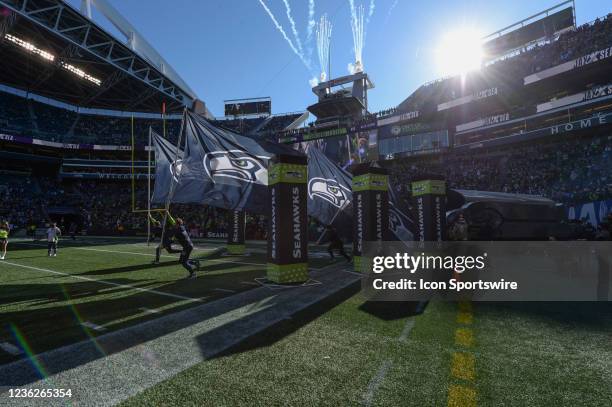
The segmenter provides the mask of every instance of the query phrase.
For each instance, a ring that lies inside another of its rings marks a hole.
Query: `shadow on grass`
[[[159,281],[151,280],[112,279],[107,281],[122,286],[113,286],[93,281],[64,284],[8,284],[0,286],[0,302],[7,311],[0,313],[0,342],[9,341],[25,350],[24,345],[35,354],[56,349],[48,354],[38,357],[38,363],[44,366],[49,375],[64,371],[160,337],[194,324],[233,310],[232,306],[215,308],[208,315],[192,312],[179,318],[175,316],[177,312],[186,311],[196,306],[255,288],[239,282],[258,276],[252,270],[207,276],[207,274],[192,280],[183,279],[160,285]],[[41,379],[38,368],[28,363],[6,365],[20,358],[4,353],[0,353],[0,385],[23,385]],[[85,320],[107,328],[103,331],[96,331],[81,325]],[[130,286],[145,290],[150,288],[176,297],[141,291],[133,292]],[[16,340],[13,327],[18,329],[23,342]],[[75,350],[61,347],[74,344]],[[217,291],[216,287],[232,291]],[[113,332],[124,328],[123,332]]]
[[[247,338],[242,340],[237,344],[209,358],[214,359],[231,355],[251,351],[260,348],[271,346],[286,337],[313,321],[359,292],[361,282],[357,281],[350,285],[330,296],[294,314],[290,318],[269,326],[263,330],[255,333]],[[203,351],[210,347],[208,336],[214,336],[215,331],[212,331],[199,337],[198,342]],[[244,324],[244,320],[238,320],[219,328],[225,330],[233,330],[233,325]]]
[[[389,321],[395,320],[422,314],[426,307],[428,302],[404,301],[367,301],[359,307],[360,310],[369,314],[382,320]]]
[[[147,270],[165,267],[178,264],[178,260],[176,261],[166,261],[154,264],[150,261],[141,264],[103,269],[96,269],[88,271],[78,274],[79,275],[107,275],[121,273],[144,270]]]

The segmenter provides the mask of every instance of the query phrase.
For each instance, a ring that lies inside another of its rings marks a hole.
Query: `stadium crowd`
[[[521,83],[524,77],[574,59],[612,46],[612,12],[605,17],[580,26],[574,30],[566,31],[555,40],[551,39],[542,44],[537,44],[521,50],[487,65],[480,70],[469,73],[466,77],[458,76],[442,78],[425,84],[420,87],[397,108],[402,112],[427,110],[432,101],[448,101],[454,99],[501,84],[511,88]]]
[[[579,138],[526,145],[512,146],[490,151],[485,154],[463,153],[452,153],[440,155],[436,157],[414,160],[392,160],[386,164],[390,170],[392,183],[398,192],[410,199],[410,181],[424,174],[434,174],[444,176],[447,180],[450,188],[530,194],[544,196],[563,203],[572,204],[612,198],[612,172],[609,167],[612,160],[612,136],[607,137]]]

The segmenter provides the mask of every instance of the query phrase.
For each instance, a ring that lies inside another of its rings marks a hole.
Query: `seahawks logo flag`
[[[390,232],[389,236],[392,240],[403,241],[414,241],[414,222],[411,216],[409,216],[410,211],[406,203],[399,198],[394,190],[393,185],[389,185],[389,228]]]
[[[351,175],[327,158],[322,151],[309,144],[306,151],[308,160],[308,215],[327,225],[333,224],[341,235],[347,237],[351,235],[352,203]]]
[[[176,146],[174,145],[151,129],[151,136],[155,154],[155,184],[153,194],[151,201],[158,204],[165,204],[168,194],[173,184],[175,189],[173,202],[178,203],[187,203],[194,202],[198,197],[197,191],[201,188],[202,181],[185,165],[183,158],[183,151],[179,149],[179,155],[176,154]]]
[[[246,210],[253,213],[266,214],[268,209],[268,162],[277,154],[301,155],[300,153],[288,147],[240,135],[213,125],[203,117],[187,111],[184,117],[183,134],[185,142],[184,153],[180,162],[174,165],[181,170],[178,184],[172,198],[172,202],[206,204],[211,206],[235,210]]]
[[[351,236],[352,218],[352,175],[341,168],[326,157],[324,153],[311,144],[307,147],[308,165],[308,215],[325,224],[333,224],[342,236]],[[414,224],[407,206],[396,194],[392,185],[389,186],[389,218],[390,239],[401,241],[410,241],[414,240],[413,228]]]

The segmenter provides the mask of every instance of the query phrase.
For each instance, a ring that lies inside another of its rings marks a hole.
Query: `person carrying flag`
[[[190,260],[189,258],[194,247],[183,221],[181,218],[174,219],[171,214],[167,211],[166,230],[163,234],[163,240],[156,249],[156,257],[153,263],[155,264],[159,264],[161,255],[161,250],[164,249],[170,254],[180,253],[179,262],[189,273],[189,277],[191,278],[195,277],[195,271],[200,268],[199,260]],[[172,245],[174,239],[181,245],[181,249],[174,249]],[[162,224],[150,215],[149,214],[151,221],[158,225]]]
[[[156,255],[155,259],[152,263],[156,264],[160,262],[161,250],[164,249],[170,254],[182,253],[182,250],[174,249],[172,245],[174,234],[172,230],[176,224],[176,220],[172,216],[169,211],[167,211],[166,224],[166,233],[162,233],[163,237],[163,242],[162,240],[156,249]],[[149,218],[154,225],[159,228],[161,226],[162,222],[156,219],[149,213]]]
[[[326,225],[326,232],[329,239],[329,244],[327,250],[330,255],[331,259],[334,259],[334,255],[333,251],[338,249],[339,254],[343,256],[347,261],[347,262],[351,262],[351,258],[347,255],[344,249],[343,243],[338,234],[335,228],[331,225]]]
[[[184,222],[181,218],[176,218],[176,227],[175,231],[174,236],[177,241],[182,247],[181,255],[180,256],[179,261],[184,268],[189,272],[189,278],[195,278],[195,271],[200,268],[200,264],[198,260],[190,260],[190,255],[193,250],[194,246],[191,240],[188,232]]]
[[[147,243],[151,243],[151,242],[155,241],[156,238],[161,236],[162,229],[161,226],[161,222],[153,217],[150,213],[149,213],[148,217],[151,225],[151,233],[148,239]]]

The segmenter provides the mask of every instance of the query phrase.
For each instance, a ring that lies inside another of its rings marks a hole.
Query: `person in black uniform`
[[[326,232],[329,239],[329,244],[327,250],[333,260],[334,256],[333,250],[338,250],[339,254],[342,255],[349,263],[352,259],[345,253],[343,243],[334,227],[329,224],[326,228]]]
[[[151,228],[150,232],[151,232],[147,242],[148,243],[154,242],[158,237],[161,237],[162,232],[161,221],[160,221],[156,219],[149,213],[148,217],[150,222]],[[169,213],[168,215],[170,217],[171,217]]]
[[[76,240],[76,237],[77,227],[76,223],[72,222],[70,225],[69,230],[69,234],[72,240]]]
[[[195,278],[195,271],[199,269],[200,265],[198,260],[190,260],[190,255],[193,250],[194,246],[191,240],[184,222],[181,218],[176,218],[176,227],[174,232],[174,236],[177,242],[181,245],[182,249],[179,261],[184,268],[189,272],[189,278]]]
[[[172,246],[173,239],[175,236],[174,230],[177,224],[176,220],[172,216],[168,211],[166,221],[166,233],[160,233],[160,235],[163,235],[163,241],[157,246],[156,251],[156,256],[153,262],[155,264],[159,263],[162,249],[164,249],[170,254],[181,253],[183,250],[174,249]],[[161,225],[161,222],[158,221],[149,214],[150,219],[157,224]]]

